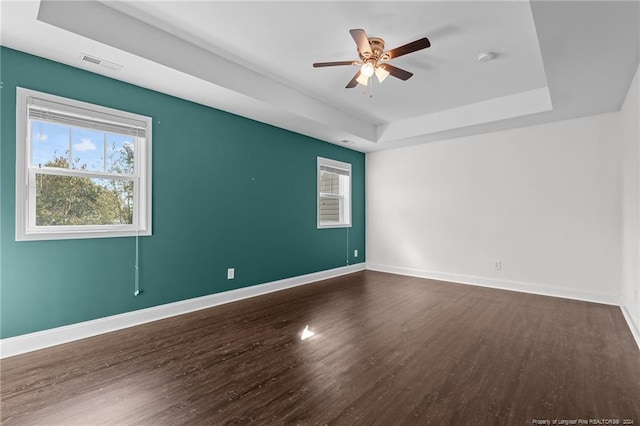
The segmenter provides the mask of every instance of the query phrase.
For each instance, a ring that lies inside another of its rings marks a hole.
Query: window
[[[318,199],[317,208],[317,228],[351,227],[351,164],[324,158],[318,156],[317,163]]]
[[[25,89],[17,88],[16,203],[16,240],[33,240],[151,235],[151,118]]]

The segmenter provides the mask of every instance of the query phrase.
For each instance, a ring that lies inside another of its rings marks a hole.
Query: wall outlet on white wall
[[[500,261],[495,261],[494,264],[494,270],[501,270],[502,268],[502,262]]]
[[[358,255],[358,250],[356,250],[358,249],[354,250],[354,257],[356,257],[357,259]]]
[[[235,275],[235,268],[228,268],[227,275],[227,279],[234,279]]]

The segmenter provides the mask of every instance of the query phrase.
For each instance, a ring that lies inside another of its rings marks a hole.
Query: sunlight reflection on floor
[[[315,332],[309,330],[309,326],[307,324],[301,334],[301,340],[305,340],[315,335]]]

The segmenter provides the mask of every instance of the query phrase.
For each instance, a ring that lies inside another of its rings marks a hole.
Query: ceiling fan
[[[405,81],[412,77],[413,73],[407,71],[396,67],[387,63],[389,60],[430,47],[430,41],[425,37],[404,45],[385,52],[384,50],[385,44],[383,39],[375,37],[368,37],[363,29],[351,29],[350,33],[356,43],[360,61],[348,61],[326,62],[314,63],[312,67],[325,67],[351,65],[354,66],[361,66],[361,68],[355,75],[347,85],[346,88],[353,88],[359,83],[365,86],[369,84],[369,79],[374,73],[380,82],[390,75]]]

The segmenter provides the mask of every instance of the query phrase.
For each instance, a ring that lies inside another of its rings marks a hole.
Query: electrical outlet
[[[356,257],[357,259],[358,255],[358,250],[356,250],[358,249],[354,250],[354,257]]]
[[[501,270],[502,268],[502,262],[500,261],[495,261],[494,264],[494,269],[497,270]]]
[[[230,279],[234,279],[235,275],[235,268],[228,268],[227,275],[227,279],[232,280]]]

